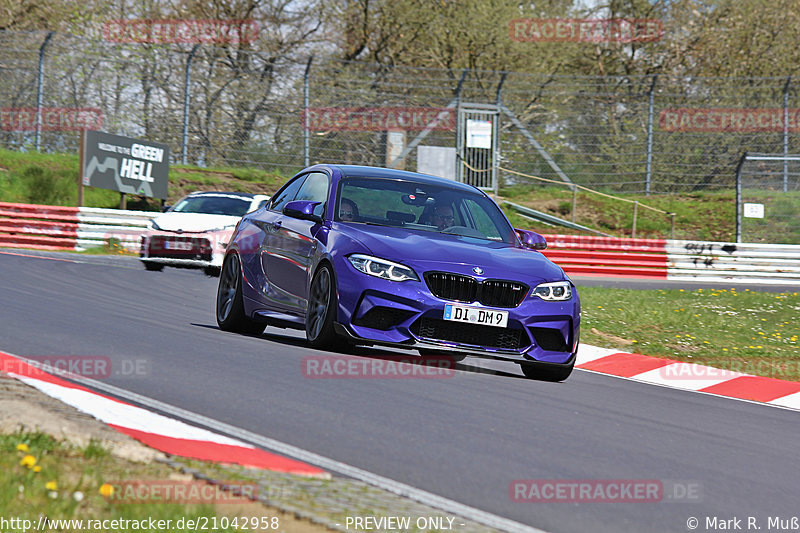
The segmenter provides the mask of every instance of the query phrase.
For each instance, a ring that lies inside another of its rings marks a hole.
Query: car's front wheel
[[[222,330],[257,335],[264,331],[266,324],[253,320],[246,316],[243,305],[242,294],[242,281],[241,264],[238,254],[232,252],[225,259],[220,276],[216,306],[217,323]]]
[[[164,269],[164,265],[162,264],[149,261],[143,261],[144,267],[145,265],[146,270],[151,271],[161,271]]]
[[[527,378],[551,382],[558,382],[566,380],[572,372],[574,365],[574,361],[566,365],[560,365],[544,363],[520,363],[521,370]]]
[[[334,329],[334,323],[336,311],[336,300],[335,281],[332,269],[329,265],[325,264],[318,269],[311,282],[306,317],[306,337],[311,346],[317,348],[331,348],[338,347],[341,342]]]

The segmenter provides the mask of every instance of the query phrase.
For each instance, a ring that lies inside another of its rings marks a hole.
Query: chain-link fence
[[[736,236],[737,242],[766,242],[778,244],[800,244],[800,185],[800,154],[769,154],[748,152],[741,157],[737,169],[737,215]]]
[[[460,109],[493,108],[499,132],[494,157],[485,159],[498,167],[611,192],[662,194],[734,188],[736,164],[743,152],[800,153],[797,85],[785,78],[699,78],[656,76],[565,76],[395,67],[248,51],[218,46],[123,44],[87,40],[64,34],[0,32],[0,125],[0,146],[13,149],[77,152],[79,124],[101,122],[105,131],[169,144],[174,161],[207,166],[257,166],[289,174],[309,163],[324,161],[399,167],[417,171],[420,148],[437,147],[457,149],[458,166],[471,161],[470,152],[459,148]],[[500,186],[525,181],[524,177],[499,170]]]

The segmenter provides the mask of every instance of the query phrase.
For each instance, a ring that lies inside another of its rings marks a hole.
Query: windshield
[[[494,202],[483,194],[458,188],[391,179],[373,178],[345,178],[340,185],[335,216],[337,221],[389,226],[401,226],[411,230],[446,233],[511,244],[515,242],[513,229]]]
[[[241,216],[247,213],[252,201],[248,198],[242,198],[231,196],[197,196],[195,197],[187,197],[178,202],[171,210],[175,212]]]

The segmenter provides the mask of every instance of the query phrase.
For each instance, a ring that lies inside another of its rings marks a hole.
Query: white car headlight
[[[385,279],[399,282],[409,280],[420,281],[414,270],[404,265],[375,257],[361,254],[355,254],[348,257],[349,260],[356,269],[366,274]]]
[[[571,299],[572,295],[571,283],[568,281],[559,281],[557,282],[548,282],[537,285],[531,292],[531,297],[537,297],[543,300],[550,301],[565,301]]]

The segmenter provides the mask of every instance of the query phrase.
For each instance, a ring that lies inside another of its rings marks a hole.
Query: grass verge
[[[0,525],[4,530],[33,530],[45,516],[48,521],[45,530],[82,531],[99,528],[87,527],[86,521],[121,520],[136,521],[138,527],[127,527],[120,530],[158,531],[175,530],[179,519],[211,522],[216,518],[217,529],[223,531],[237,531],[230,527],[223,527],[223,514],[217,512],[214,503],[195,504],[165,503],[154,497],[145,501],[120,498],[121,494],[113,495],[113,487],[120,487],[120,481],[146,480],[162,486],[185,482],[174,470],[160,463],[148,464],[135,463],[115,457],[94,441],[81,449],[58,441],[42,433],[19,432],[0,436],[0,516],[7,520],[13,518],[18,520],[16,528],[13,524]],[[82,520],[83,524],[76,522],[58,524],[59,520]],[[99,530],[118,530],[108,523]],[[29,520],[32,527],[23,529],[23,520]]]
[[[730,289],[664,290],[639,290],[579,287],[582,306],[581,341],[587,344],[696,363],[738,372],[800,382],[800,297],[797,292],[771,293]]]

